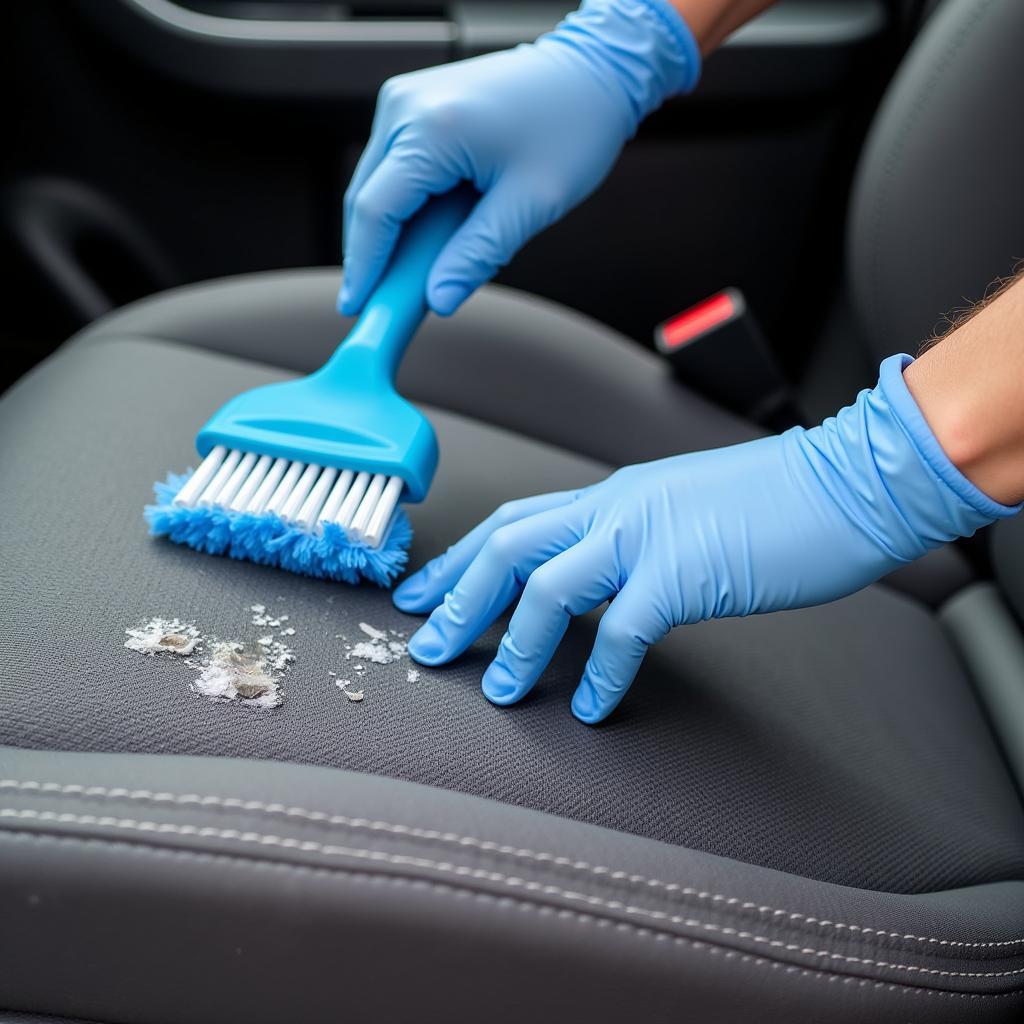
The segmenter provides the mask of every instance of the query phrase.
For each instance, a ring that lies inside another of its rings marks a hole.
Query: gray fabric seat
[[[986,707],[929,604],[883,585],[821,608],[679,629],[650,654],[628,700],[607,724],[591,730],[570,717],[567,702],[592,638],[593,620],[577,621],[536,693],[519,708],[494,709],[477,692],[496,630],[454,665],[409,679],[407,661],[365,668],[363,702],[347,702],[329,673],[348,671],[343,637],[358,638],[360,623],[407,633],[414,626],[380,590],[330,585],[182,549],[146,538],[140,512],[154,477],[189,463],[196,427],[233,392],[314,365],[335,340],[334,272],[312,271],[211,283],[148,300],[99,322],[30,374],[0,401],[0,536],[4,538],[0,710],[0,1008],[96,1021],[337,1020],[506,1021],[564,1019],[889,1021],[1019,1020],[1024,1002],[1024,808]],[[507,497],[595,480],[613,464],[744,439],[752,429],[676,386],[652,357],[572,313],[492,287],[450,322],[431,321],[403,369],[402,387],[428,405],[442,442],[442,466],[428,501],[414,511],[414,563],[439,550]],[[194,669],[124,650],[124,629],[154,615],[186,617],[220,638],[254,641],[253,603],[289,616],[297,659],[285,676],[286,703],[268,712],[209,702],[189,691]],[[925,128],[917,93],[939,94],[958,58],[991,76],[1002,102],[1020,62],[989,59],[1024,18],[1019,6],[952,0],[919,43],[894,91]],[[885,134],[909,130],[898,108],[877,126],[867,161],[889,182]],[[933,604],[965,581],[942,568]],[[1000,540],[1019,551],[1019,530]]]
[[[539,692],[518,709],[495,709],[478,694],[478,680],[501,635],[497,629],[453,666],[407,681],[408,662],[367,666],[358,678],[340,637],[360,638],[359,622],[408,634],[419,621],[394,610],[386,593],[301,579],[250,564],[211,558],[146,537],[140,512],[153,476],[190,462],[195,426],[234,392],[280,376],[260,365],[140,337],[104,338],[100,327],[25,381],[3,405],[3,435],[13,441],[4,463],[5,534],[19,539],[6,568],[22,585],[7,587],[6,621],[32,624],[9,639],[5,651],[7,685],[0,744],[55,749],[271,758],[380,774],[485,796],[826,881],[910,893],[1024,875],[1024,826],[1019,803],[968,685],[938,627],[920,605],[879,588],[829,607],[679,630],[653,652],[623,710],[601,729],[587,729],[569,716],[567,703],[593,639],[590,622],[576,626]],[[428,502],[411,510],[416,531],[415,562],[445,547],[501,502],[522,494],[592,483],[608,471],[601,464],[435,409],[444,459]],[[288,698],[282,709],[258,714],[197,699],[188,689],[196,673],[181,664],[157,663],[124,649],[124,630],[156,615],[194,621],[204,633],[250,643],[267,630],[250,624],[253,603],[288,614],[298,660],[285,679]],[[329,671],[359,679],[367,698],[357,709],[340,694]],[[37,466],[61,467],[40,480]],[[892,651],[878,672],[878,650]]]
[[[520,874],[555,913],[618,912],[683,939],[678,958],[631,968],[625,991],[648,975],[652,1006],[692,997],[717,1020],[741,1019],[761,975],[731,1012],[720,1001],[719,961],[702,951],[705,939],[733,936],[752,965],[767,948],[793,958],[795,991],[778,990],[779,1004],[808,1015],[829,990],[804,982],[825,970],[877,984],[841,1010],[853,1021],[871,1004],[927,1007],[932,1019],[958,1020],[965,989],[992,1020],[1013,1003],[1024,898],[1024,816],[1014,787],[968,682],[936,621],[921,604],[879,586],[821,609],[707,624],[675,633],[649,656],[631,698],[607,725],[592,730],[571,719],[566,705],[592,637],[592,622],[577,622],[537,694],[517,709],[496,710],[480,697],[477,683],[496,632],[456,664],[408,682],[407,663],[369,667],[360,705],[345,701],[327,672],[347,668],[340,634],[358,637],[360,622],[405,632],[416,622],[394,611],[385,592],[308,581],[245,563],[214,559],[146,537],[139,514],[153,475],[188,462],[195,425],[234,391],[281,375],[261,364],[98,325],[20,383],[2,402],[5,563],[1,787],[5,809],[0,887],[10,926],[0,929],[0,955],[16,966],[0,983],[0,1006],[80,1014],[91,1019],[143,1019],[149,988],[130,989],[123,1005],[77,969],[56,989],[25,984],[71,935],[125,957],[162,902],[143,878],[190,904],[212,877],[154,867],[124,890],[103,874],[115,861],[132,876],[141,849],[252,857],[241,835],[269,836],[286,869],[305,878],[285,842],[313,844],[313,860],[365,874],[365,862],[450,885],[449,871],[503,903]],[[597,462],[435,408],[444,457],[431,497],[415,512],[415,560],[440,549],[502,500],[529,491],[585,483],[607,471]],[[286,703],[265,713],[199,699],[188,688],[196,672],[123,649],[124,628],[157,614],[187,618],[221,638],[254,639],[252,603],[289,614],[297,660],[285,677]],[[371,923],[334,889],[329,871],[322,882],[340,903],[322,924],[344,949],[358,943],[360,976],[382,980],[371,936],[424,926],[402,891],[382,898]],[[468,929],[483,929],[482,957],[520,956],[538,940],[480,904],[481,921],[460,923],[436,892],[428,917],[456,946],[437,945],[436,975]],[[42,888],[63,907],[83,907],[103,887],[117,928],[95,935],[80,920],[24,915],[18,894],[43,862]],[[555,954],[565,971],[636,955],[636,948],[596,950],[577,936]],[[226,989],[208,978],[185,998],[172,1020],[201,1020]],[[396,1017],[439,1005],[428,985],[413,1004],[359,996],[357,1018],[386,1005]],[[286,1012],[278,996],[228,987],[251,1020]],[[272,886],[245,896],[266,913],[256,927],[267,939],[286,910]],[[597,986],[575,1000],[605,1020],[624,1011]],[[61,843],[108,841],[113,862],[91,863]],[[171,933],[205,959],[218,956],[191,926],[167,924]],[[648,903],[649,884],[614,880],[649,875],[684,894]],[[291,925],[292,942],[315,961],[318,929]],[[218,913],[237,936],[244,907],[217,898]],[[479,839],[461,862],[439,834]],[[140,979],[152,976],[156,947],[131,958]],[[616,875],[585,875],[563,865],[595,862]],[[943,945],[895,940],[878,932],[942,939]],[[857,924],[856,931],[806,925],[805,919]],[[306,912],[326,895],[295,897]],[[772,896],[795,917],[781,923]],[[531,1007],[511,1000],[508,1019]],[[545,855],[525,864],[517,849]],[[461,969],[443,983],[463,985]]]

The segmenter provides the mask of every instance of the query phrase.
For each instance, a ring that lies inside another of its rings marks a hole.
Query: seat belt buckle
[[[676,375],[682,382],[739,415],[774,429],[784,429],[801,421],[792,390],[741,291],[735,288],[726,288],[656,326],[654,332],[655,349],[671,364]]]

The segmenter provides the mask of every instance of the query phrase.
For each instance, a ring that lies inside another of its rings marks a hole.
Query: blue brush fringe
[[[221,509],[175,507],[172,501],[192,474],[172,474],[154,484],[155,504],[145,506],[145,516],[153,536],[167,536],[170,540],[209,554],[223,554],[313,577],[333,579],[355,584],[364,578],[384,587],[390,587],[406,565],[413,532],[405,512],[397,509],[390,530],[377,549],[372,549],[350,541],[344,530],[333,524],[326,524],[321,535],[317,536],[295,528],[275,515],[258,515],[228,512]]]

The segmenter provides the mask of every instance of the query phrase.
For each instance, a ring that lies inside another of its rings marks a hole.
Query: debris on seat
[[[285,701],[280,677],[295,659],[293,650],[272,633],[259,636],[248,651],[240,641],[224,641],[212,636],[203,636],[196,626],[176,619],[154,618],[142,626],[125,629],[129,638],[124,647],[148,655],[171,654],[181,657],[185,665],[200,673],[190,684],[194,692],[216,701],[236,701],[244,705],[264,709],[278,707]],[[276,628],[289,619],[287,615],[276,616],[269,613],[264,605],[250,605],[252,625]],[[294,636],[296,629],[289,627],[279,632],[278,636]]]
[[[246,705],[263,708],[277,707],[283,702],[284,696],[278,679],[271,674],[271,668],[263,654],[246,653],[243,644],[236,642],[219,642],[213,648],[210,660],[199,677],[192,684],[197,693],[215,700],[237,700]]]
[[[342,691],[349,701],[354,702],[361,702],[364,698],[364,690],[360,689],[347,689],[351,684],[349,680],[339,680],[336,684]]]
[[[368,639],[352,645],[346,644],[346,659],[354,658],[380,665],[387,665],[401,660],[407,653],[407,645],[402,634],[395,631],[383,630],[361,621],[359,628]]]
[[[202,644],[202,638],[197,628],[193,625],[182,622],[176,618],[166,619],[155,617],[143,625],[133,628],[128,628],[124,631],[129,638],[124,645],[128,649],[150,656],[165,654],[188,657]]]
[[[252,604],[249,609],[252,613],[251,621],[254,626],[265,627],[270,627],[276,629],[289,620],[289,615],[284,615],[276,616],[269,612],[264,604]],[[293,629],[289,635],[294,635]]]

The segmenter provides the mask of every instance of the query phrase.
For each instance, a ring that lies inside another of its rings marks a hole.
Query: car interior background
[[[231,1020],[522,1020],[1018,1020],[1024,1010],[1024,525],[1013,519],[929,555],[855,596],[818,608],[685,627],[652,650],[627,703],[598,730],[575,723],[564,707],[593,640],[594,617],[576,620],[541,687],[514,713],[486,704],[477,687],[500,626],[449,668],[418,670],[402,652],[414,624],[379,589],[318,582],[177,549],[147,537],[141,511],[156,476],[194,460],[194,429],[231,393],[318,367],[352,323],[335,312],[344,188],[368,134],[377,89],[390,75],[530,41],[570,9],[568,2],[392,0],[20,0],[7,8],[7,144],[0,155],[0,242],[8,281],[3,319],[0,710],[0,1020],[189,1023]],[[443,460],[429,500],[412,510],[417,566],[508,498],[591,483],[623,464],[742,441],[772,430],[654,351],[654,326],[726,287],[738,289],[788,389],[790,416],[810,425],[851,400],[887,353],[916,350],[949,311],[977,299],[1020,258],[1024,7],[1015,0],[782,0],[709,58],[700,87],[650,117],[595,195],[534,241],[450,320],[429,319],[403,365],[398,384],[436,424]],[[186,659],[143,657],[124,642],[155,618],[216,638],[277,643],[284,703],[264,710],[203,700]]]

